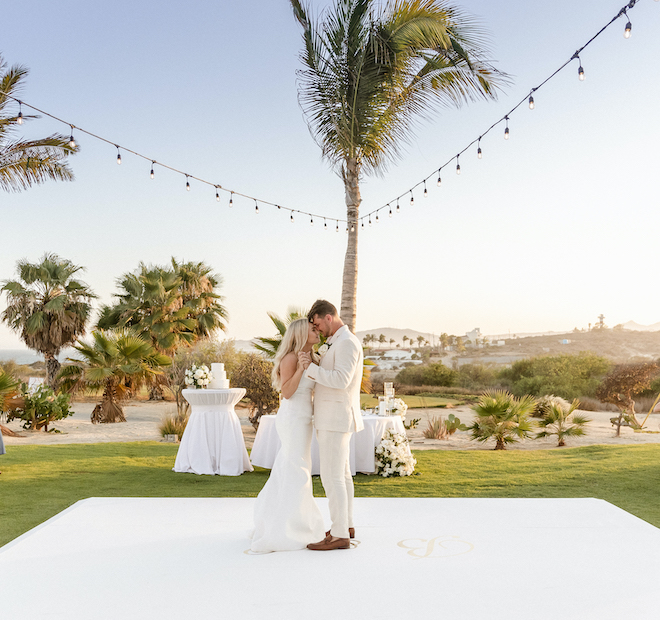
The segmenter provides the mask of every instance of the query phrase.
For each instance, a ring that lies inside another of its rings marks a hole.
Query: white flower
[[[318,351],[317,351],[320,356],[324,356],[328,351],[329,350],[329,346],[327,343],[323,343],[318,349]]]

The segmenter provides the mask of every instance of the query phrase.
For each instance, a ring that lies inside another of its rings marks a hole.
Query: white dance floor
[[[329,552],[304,551],[258,555],[248,555],[253,499],[200,499],[92,498],[80,502],[0,549],[0,616],[9,620],[80,620],[333,619],[431,618],[452,619],[561,620],[660,619],[660,530],[606,502],[593,499],[356,499],[357,547]],[[327,515],[327,500],[318,501]]]

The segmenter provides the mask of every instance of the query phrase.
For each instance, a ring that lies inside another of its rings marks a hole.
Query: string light
[[[290,215],[290,222],[293,224],[294,223],[293,210]]]
[[[400,211],[399,198],[397,198],[396,212],[399,213],[400,213]]]
[[[414,204],[414,198],[413,193],[411,188],[410,193],[410,206],[413,206]]]
[[[216,185],[216,193],[215,191],[216,201],[219,202],[220,202],[219,189]]]
[[[631,33],[632,25],[630,20],[629,19],[625,26],[624,34],[624,38],[628,39],[629,37],[630,39]],[[626,16],[628,19],[628,16],[624,8],[623,12]]]
[[[229,206],[230,208],[233,207],[233,198],[234,192],[232,191],[230,195]]]
[[[313,226],[314,224],[313,217],[310,217],[310,226]]]
[[[351,232],[354,232],[355,230],[355,224],[353,223],[351,223]]]
[[[378,224],[379,222],[379,215],[377,210],[376,214],[375,223]]]
[[[324,230],[327,230],[327,222],[325,218],[324,219]]]
[[[336,224],[336,231],[338,234],[339,230],[339,225],[338,225],[339,223],[337,219]]]
[[[480,140],[503,120],[505,120],[504,138],[508,140],[510,136],[509,123],[509,116],[527,100],[530,108],[534,109],[534,101],[533,92],[544,85],[568,65],[573,58],[578,60],[578,76],[580,81],[585,80],[585,73],[580,60],[579,54],[610,26],[618,19],[624,16],[627,18],[624,33],[624,38],[631,38],[632,23],[627,14],[627,10],[633,9],[639,0],[629,0],[623,8],[602,28],[589,40],[566,62],[536,87],[531,90],[529,96],[524,98],[505,115],[479,136],[477,143],[477,155],[481,160],[482,156]],[[233,206],[233,198],[234,192],[247,199],[253,199],[255,203],[255,212],[259,214],[259,207],[257,198],[227,189],[217,184],[188,174],[171,166],[156,161],[140,153],[114,143],[103,137],[90,132],[29,104],[25,103],[26,106],[57,121],[70,126],[71,130],[69,145],[74,149],[76,144],[73,135],[74,128],[87,135],[114,146],[117,150],[117,164],[122,165],[122,150],[126,151],[151,162],[150,177],[154,179],[154,167],[156,163],[173,172],[185,175],[187,189],[190,189],[189,177],[216,188],[216,199],[219,200],[219,190],[230,192],[229,208]],[[18,103],[19,111],[16,120],[17,125],[23,124],[22,101],[8,93],[0,91],[0,94]],[[310,225],[313,225],[314,217],[324,218],[324,227],[328,227],[324,215],[298,211],[310,217]],[[459,156],[475,142],[473,142],[455,157],[457,174],[460,174]],[[451,159],[438,169],[437,186],[441,185],[441,169],[450,163]],[[370,226],[372,212],[361,218],[363,228],[368,216]],[[424,188],[424,197],[428,196],[426,181],[428,177],[423,180]],[[262,203],[279,208],[281,207],[262,199]],[[396,212],[400,212],[399,200],[400,196],[397,200]],[[411,188],[411,205],[414,204],[413,190]],[[378,222],[378,209],[386,208],[382,206],[375,210]],[[388,210],[391,216],[392,208],[388,202]],[[339,219],[335,218],[337,223],[337,232]],[[342,219],[341,222],[349,222]]]
[[[258,214],[259,214],[259,208],[256,198],[255,200],[255,213]]]
[[[392,211],[391,205],[388,202],[389,212],[389,217],[391,218],[393,214]]]

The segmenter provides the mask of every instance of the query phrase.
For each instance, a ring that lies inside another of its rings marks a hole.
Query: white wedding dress
[[[277,455],[268,480],[257,497],[254,513],[255,528],[250,551],[260,553],[304,549],[309,543],[321,541],[325,537],[323,518],[313,496],[311,472],[312,408],[312,391],[314,382],[303,375],[295,393],[288,399],[283,399],[277,414],[276,427],[282,445]]]

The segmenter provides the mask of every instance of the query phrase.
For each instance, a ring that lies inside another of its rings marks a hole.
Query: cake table
[[[247,393],[243,387],[230,389],[183,389],[182,394],[191,406],[191,414],[180,444],[173,471],[200,474],[237,476],[246,471],[253,471],[245,445],[240,423],[233,407]]]

